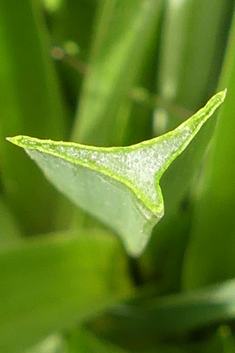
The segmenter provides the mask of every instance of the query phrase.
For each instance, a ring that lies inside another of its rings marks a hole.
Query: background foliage
[[[235,310],[235,225],[234,220],[235,198],[235,142],[234,138],[235,84],[235,0],[60,0],[28,1],[1,0],[0,5],[0,214],[0,349],[4,353],[146,352],[235,352],[234,328]],[[208,121],[200,133],[185,151],[171,166],[163,176],[161,184],[165,201],[165,217],[155,228],[148,248],[140,258],[135,260],[127,256],[114,234],[73,206],[53,189],[33,163],[23,152],[7,142],[5,137],[21,134],[58,140],[67,140],[100,146],[130,145],[164,133],[174,128],[204,104],[212,94],[225,87],[229,88],[227,98],[220,111],[219,118]]]

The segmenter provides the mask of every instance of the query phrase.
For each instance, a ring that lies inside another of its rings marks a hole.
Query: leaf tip
[[[227,88],[224,89],[224,90],[219,93],[221,93],[221,97],[222,103],[225,99],[227,94]]]
[[[17,135],[19,136],[10,137],[6,137],[6,140],[13,144],[16,144],[14,145],[24,148],[26,148],[28,143],[28,145],[32,145],[34,144],[33,142],[29,142],[29,138],[27,136]]]
[[[223,100],[225,100],[227,93],[228,89],[226,88],[222,91],[223,93]]]
[[[19,141],[21,136],[17,136],[13,137],[6,137],[6,140],[13,144],[20,146],[20,142]]]

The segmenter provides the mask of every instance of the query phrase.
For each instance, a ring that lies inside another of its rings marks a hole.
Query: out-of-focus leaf
[[[121,348],[116,345],[109,344],[111,342],[106,341],[101,338],[99,338],[93,334],[89,331],[84,329],[78,328],[71,332],[68,336],[68,353],[111,353],[126,353],[134,351],[127,348]],[[154,349],[147,348],[149,343],[145,342],[145,348],[139,347],[137,344],[136,346],[138,349],[138,353],[184,353],[184,351],[177,347],[168,345],[161,345],[157,343],[154,347]],[[117,334],[117,339],[120,338]],[[136,338],[137,342],[138,340],[137,336]]]
[[[182,107],[186,108],[184,116],[178,116],[177,106],[174,113],[162,108],[156,111],[155,118],[161,133],[173,128],[188,116],[187,109],[194,111],[206,101],[214,92],[214,88],[218,80],[226,41],[227,32],[230,23],[233,4],[230,0],[219,0],[207,2],[203,0],[180,0],[182,1],[169,0],[166,5],[166,9],[162,33],[161,49],[159,55],[159,65],[157,69],[157,78],[158,94],[168,102],[172,102]],[[155,133],[159,134],[157,125]]]
[[[165,216],[154,229],[148,247],[139,260],[139,272],[140,282],[155,282],[158,295],[168,294],[174,292],[179,291],[181,288],[182,264],[184,257],[185,250],[188,239],[188,233],[191,226],[189,212],[185,210],[181,207],[178,215],[174,214],[169,215],[167,211],[167,205],[165,201]],[[164,190],[163,190],[163,194],[165,197]]]
[[[44,340],[38,344],[30,348],[23,352],[24,353],[68,353],[67,346],[67,345],[64,338],[61,336],[63,335],[55,334],[48,337]]]
[[[77,120],[72,138],[78,142],[106,146],[122,144],[124,134],[127,122],[122,118],[128,115],[120,113],[125,110],[126,100],[138,77],[140,68],[145,57],[146,51],[152,42],[152,37],[158,22],[161,9],[162,1],[148,0],[110,0],[100,2],[100,7],[97,19],[90,58],[82,92],[79,102]]]
[[[95,0],[67,0],[69,1],[60,0],[60,3],[56,11],[49,11],[49,28],[51,37],[56,46],[59,45],[64,52],[64,56],[61,63],[59,61],[57,66],[66,96],[67,101],[75,113],[77,103],[78,95],[83,77],[85,74],[91,46],[92,31],[95,27],[95,16],[99,1]],[[77,49],[71,51],[72,47]]]
[[[9,243],[12,242],[19,240],[21,235],[20,232],[19,227],[17,223],[6,204],[2,199],[0,195],[0,247]]]
[[[49,13],[52,12],[52,13],[58,11],[61,7],[64,2],[64,0],[42,0],[42,4],[43,4],[45,8]]]
[[[235,196],[235,141],[234,136],[235,122],[234,118],[235,104],[234,98],[235,92],[235,20],[234,20],[227,51],[221,81],[221,85],[227,85],[229,94],[221,112],[210,153],[206,161],[197,190],[197,195],[194,221],[192,228],[191,239],[186,256],[185,260],[183,277],[184,287],[189,289],[235,277],[235,221],[234,223]]]
[[[53,215],[56,194],[45,182],[39,173],[32,166],[26,158],[12,149],[5,141],[6,136],[17,134],[22,131],[27,134],[35,134],[43,138],[49,136],[55,138],[61,138],[66,137],[64,109],[58,87],[56,76],[51,63],[48,40],[45,31],[42,15],[37,1],[23,0],[19,2],[3,0],[0,3],[0,46],[1,50],[0,61],[0,94],[1,98],[0,105],[1,116],[0,123],[0,159],[1,177],[6,200],[13,213],[17,217],[22,228],[28,233],[37,233],[50,229]],[[31,201],[34,194],[34,202]],[[40,208],[40,218],[38,212]]]
[[[163,1],[147,0],[110,0],[99,2],[96,20],[93,24],[93,38],[90,49],[91,53],[88,62],[83,85],[78,103],[78,110],[72,136],[72,141],[99,146],[109,146],[131,144],[150,138],[151,134],[146,135],[146,130],[150,131],[149,124],[145,121],[149,118],[143,115],[139,120],[136,114],[135,121],[130,121],[132,104],[130,93],[133,87],[141,76],[143,65],[151,66],[152,62],[148,56],[149,50],[155,46],[156,31],[159,27],[159,22]],[[88,217],[77,211],[71,226],[75,229],[80,227]],[[87,0],[86,5],[79,11],[81,12],[88,7]],[[136,120],[143,121],[140,125]],[[82,15],[84,20],[87,15]]]
[[[76,204],[115,230],[122,240],[128,252],[133,256],[139,256],[148,242],[153,226],[162,218],[164,211],[163,199],[159,183],[161,176],[174,159],[184,150],[203,125],[225,98],[225,90],[211,98],[207,105],[176,129],[160,137],[131,146],[107,148],[95,147],[63,142],[54,142],[50,140],[40,140],[24,136],[10,138],[11,142],[25,149],[45,173],[48,178],[56,187]]]
[[[158,103],[154,116],[153,129],[155,134],[160,134],[171,129],[190,115],[190,111],[197,109],[215,90],[215,84],[218,80],[219,73],[226,43],[227,31],[230,25],[233,3],[229,0],[218,0],[207,2],[200,0],[170,0],[165,2],[166,6],[164,15],[157,70],[157,93],[163,102],[162,104]],[[144,276],[157,282],[161,292],[179,290],[181,286],[181,270],[191,222],[194,185],[197,181],[197,173],[203,156],[213,133],[217,121],[211,120],[203,128],[200,134],[192,141],[191,148],[186,149],[184,153],[173,163],[163,176],[161,182],[165,203],[166,214],[159,226],[154,229],[151,243],[141,260]],[[223,89],[228,85],[222,85]]]
[[[235,350],[235,342],[234,337],[232,333],[232,331],[230,327],[226,325],[221,325],[217,330],[213,337],[212,338],[205,346],[203,350],[204,353],[233,353]]]
[[[150,343],[159,340],[160,337],[188,333],[195,329],[204,328],[207,326],[219,324],[235,318],[235,281],[231,280],[218,285],[210,286],[204,288],[200,290],[166,296],[149,300],[138,305],[134,304],[119,305],[114,309],[110,309],[102,319],[95,319],[90,325],[97,334],[115,343],[120,342],[124,346],[128,342],[136,345],[137,347],[144,343],[147,346],[146,342]]]
[[[73,238],[67,234],[59,237],[44,238],[3,249],[0,253],[0,344],[1,353],[18,353],[58,330],[67,328],[71,325],[93,315],[129,294],[132,288],[129,280],[126,261],[124,255],[117,241],[112,237],[90,232],[85,237]]]
[[[83,353],[128,353],[127,351],[117,347],[97,338],[96,336],[87,330],[79,327],[68,334],[67,342],[68,344],[68,353],[78,353],[76,352]]]

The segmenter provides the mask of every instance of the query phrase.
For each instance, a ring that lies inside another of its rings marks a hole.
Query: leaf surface
[[[70,330],[72,331],[68,334],[67,341],[67,343],[69,347],[69,352],[74,353],[78,352],[83,353],[94,353],[92,352],[99,353],[131,353],[128,351],[124,350],[109,343],[105,341],[101,340],[93,334],[87,330],[81,327],[79,327],[74,330]]]
[[[4,246],[12,242],[19,241],[21,237],[21,234],[18,225],[9,208],[0,195],[0,247]]]
[[[50,42],[45,27],[43,15],[41,10],[40,3],[23,0],[19,2],[3,0],[0,3],[0,46],[1,50],[0,63],[0,109],[1,113],[0,124],[0,168],[1,180],[4,190],[4,196],[12,214],[18,221],[23,233],[32,234],[43,233],[51,229],[51,221],[54,215],[55,205],[57,201],[57,196],[52,188],[45,181],[24,156],[13,150],[10,145],[6,143],[5,137],[14,135],[21,131],[27,134],[43,137],[50,136],[55,139],[65,138],[65,133],[67,125],[62,95],[59,89],[58,81],[54,67],[49,56]],[[34,193],[35,203],[30,202]],[[41,211],[38,218],[38,207]]]
[[[128,116],[125,112],[128,99],[131,90],[138,80],[142,66],[145,61],[149,61],[149,57],[145,55],[152,43],[155,31],[160,19],[163,1],[147,0],[137,0],[133,1],[119,0],[108,0],[99,3],[99,8],[94,35],[91,47],[91,54],[78,106],[78,113],[72,136],[73,141],[103,146],[122,145],[128,121]]]
[[[214,2],[207,2],[200,0],[189,0],[175,1],[171,0],[166,2],[161,34],[161,49],[157,58],[157,92],[160,98],[153,116],[153,126],[155,135],[159,135],[173,128],[183,120],[190,116],[190,110],[194,112],[214,93],[221,67],[221,61],[224,56],[227,32],[233,11],[230,1],[219,0]],[[162,177],[161,184],[163,192],[165,205],[165,217],[154,230],[150,245],[144,255],[143,262],[147,279],[156,280],[164,293],[181,289],[181,275],[184,252],[187,245],[191,224],[195,190],[198,180],[198,172],[201,167],[202,158],[211,140],[217,120],[216,116],[203,126],[202,130],[192,142],[190,146],[173,164]],[[228,87],[229,94],[233,95],[227,82],[223,82],[220,88]],[[198,269],[198,260],[195,261],[196,267]],[[201,209],[201,199],[198,205]],[[207,213],[203,210],[205,219]]]
[[[103,353],[127,353],[136,352],[136,349],[133,347],[120,347],[117,341],[117,345],[110,344],[109,340],[104,340],[98,336],[94,335],[91,331],[80,327],[79,327],[72,331],[68,335],[67,341],[69,349],[68,350],[69,353]],[[165,344],[161,344],[157,343],[154,347],[149,348],[137,346],[138,348],[138,353],[183,353],[183,351],[174,346]]]
[[[94,320],[91,324],[97,334],[104,338],[108,338],[115,343],[118,337],[123,343],[128,342],[135,342],[138,337],[138,342],[150,342],[154,339],[158,339],[163,335],[184,333],[203,328],[207,326],[222,324],[235,319],[235,295],[234,297],[235,283],[234,279],[212,286],[207,286],[199,290],[184,292],[152,299],[153,300],[144,301],[140,304],[132,303],[120,305],[115,308],[111,308],[99,322]],[[102,322],[107,322],[107,325],[102,325]]]
[[[128,275],[128,267],[125,255],[116,239],[106,234],[106,236],[98,232],[91,231],[82,237],[75,237],[68,234],[55,235],[51,237],[41,237],[33,241],[23,242],[0,250],[0,351],[6,353],[17,353],[37,343],[42,339],[59,330],[68,328],[72,325],[90,317],[127,296],[132,292],[132,285]]]
[[[234,16],[222,72],[220,86],[225,85],[228,87],[228,93],[225,104],[220,112],[220,116],[213,139],[211,149],[201,174],[200,180],[195,191],[196,198],[194,220],[192,227],[190,240],[186,254],[184,263],[183,278],[183,284],[186,289],[191,289],[229,279],[234,278],[235,268],[235,227],[234,218],[235,200],[234,196],[235,192],[235,141],[234,136],[235,122],[234,117],[235,103],[234,99],[235,91],[235,17]]]
[[[155,225],[162,217],[164,213],[163,199],[159,183],[161,176],[174,159],[185,149],[207,119],[212,115],[215,110],[223,101],[225,97],[225,90],[211,98],[207,105],[173,131],[159,137],[132,146],[107,148],[87,146],[78,144],[63,142],[56,142],[49,140],[41,140],[25,136],[19,136],[8,139],[13,143],[24,148],[44,172],[50,181],[76,204],[103,222],[115,231],[120,237],[130,255],[137,256],[141,254],[149,239],[152,230]]]

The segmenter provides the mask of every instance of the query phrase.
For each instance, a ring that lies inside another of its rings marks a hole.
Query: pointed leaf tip
[[[227,88],[226,88],[222,91],[221,91],[223,99],[223,102],[225,100],[227,93]]]
[[[214,97],[217,97],[221,104],[222,103],[223,103],[226,97],[227,93],[227,88],[225,88],[225,89],[221,91],[214,95]]]
[[[6,137],[6,140],[13,144],[17,145],[18,146],[22,147],[18,141],[19,139],[20,141],[21,136],[15,136],[13,137]]]

